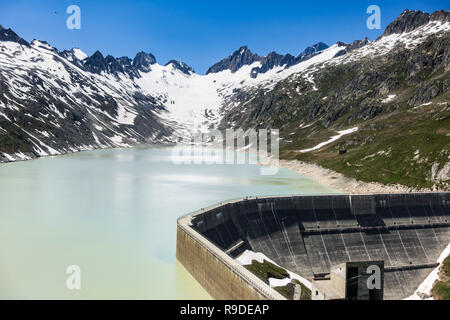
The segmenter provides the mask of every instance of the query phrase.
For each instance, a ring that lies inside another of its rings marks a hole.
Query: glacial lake
[[[207,293],[176,260],[176,219],[183,215],[222,201],[247,196],[335,193],[311,180],[288,170],[280,169],[277,175],[269,176],[260,176],[260,167],[256,165],[189,164],[178,165],[173,162],[171,155],[174,147],[151,147],[145,148],[121,149],[91,151],[30,161],[0,164],[0,299],[211,299]],[[69,290],[65,284],[69,276],[66,271],[72,264],[81,268],[81,290]]]

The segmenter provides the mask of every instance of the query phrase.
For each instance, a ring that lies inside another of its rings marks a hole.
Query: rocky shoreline
[[[397,184],[395,185],[386,185],[374,182],[365,182],[347,177],[342,174],[315,164],[307,163],[296,160],[279,160],[279,162],[269,161],[262,165],[277,165],[280,167],[294,171],[301,175],[309,177],[313,179],[320,184],[327,187],[343,193],[354,194],[391,193],[427,192],[435,192],[440,190],[425,189],[409,187]]]
[[[276,161],[269,159],[265,159],[264,161],[260,161],[259,165],[268,166],[276,166],[294,171],[303,176],[309,177],[313,179],[318,183],[326,187],[342,193],[355,194],[391,193],[427,192],[436,192],[440,191],[447,192],[450,190],[436,190],[410,187],[398,184],[392,185],[386,185],[375,182],[366,182],[357,180],[353,178],[347,177],[342,174],[337,172],[312,163],[308,163],[296,160],[282,160]],[[6,163],[31,160],[38,158],[18,159],[12,160],[0,157],[0,163]],[[61,155],[84,151],[92,151],[87,149],[73,152],[68,152],[57,154]],[[98,148],[102,150],[107,148]],[[93,150],[97,150],[95,147]]]

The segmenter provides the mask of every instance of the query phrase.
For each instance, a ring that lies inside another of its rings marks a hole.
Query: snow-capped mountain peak
[[[253,63],[262,59],[259,55],[253,53],[249,50],[247,46],[242,46],[228,57],[220,61],[212,66],[207,70],[206,74],[215,73],[226,70],[230,70],[234,73],[235,72],[245,65],[250,65]]]
[[[432,14],[431,15],[425,12],[419,11],[412,11],[407,9],[402,12],[402,14],[390,24],[386,28],[382,36],[388,36],[394,34],[398,34],[405,33],[413,31],[418,28],[427,24],[432,21],[437,21],[443,23],[450,22],[450,12],[442,10],[441,11],[437,11]]]
[[[139,71],[145,72],[149,72],[151,69],[151,65],[156,63],[156,59],[154,55],[150,53],[147,53],[142,51],[138,53],[137,53],[135,57],[132,62],[133,67],[134,67]]]
[[[1,25],[0,26],[0,41],[7,41],[14,42],[18,43],[22,45],[29,46],[29,43],[22,38],[20,37],[11,29],[10,28],[6,29]]]
[[[81,50],[82,49],[76,48],[74,48],[71,50],[76,58],[81,61],[86,59],[87,57],[88,59],[88,55]]]
[[[59,51],[43,41],[36,40],[29,44],[10,29],[0,28],[0,136],[4,132],[12,132],[11,126],[19,126],[22,133],[29,132],[33,137],[21,141],[24,145],[19,148],[28,157],[49,154],[55,150],[59,152],[140,143],[147,141],[161,141],[174,130],[185,131],[205,130],[219,124],[226,113],[245,99],[251,99],[255,91],[270,91],[281,81],[292,76],[292,81],[304,80],[313,91],[317,91],[315,76],[318,71],[331,65],[339,65],[365,58],[385,54],[399,45],[413,46],[424,41],[428,36],[450,31],[449,11],[439,11],[431,15],[406,11],[386,29],[385,35],[371,43],[367,38],[348,44],[338,42],[330,47],[321,42],[307,48],[297,56],[272,52],[263,57],[254,53],[246,46],[242,46],[228,57],[213,65],[205,75],[196,74],[188,64],[172,59],[164,66],[157,63],[155,57],[151,53],[140,52],[132,59],[125,57],[116,58],[110,55],[104,56],[99,50],[89,56],[77,48],[67,51]],[[9,147],[1,152],[15,158],[16,149]],[[7,136],[11,141],[10,146],[18,145],[15,137]]]
[[[175,60],[171,60],[164,66],[169,66],[170,64],[173,68],[178,70],[188,75],[195,73],[195,72],[192,67],[181,61]]]
[[[257,78],[259,74],[264,73],[276,67],[284,66],[284,68],[288,68],[292,66],[308,59],[328,48],[328,45],[322,42],[316,44],[308,47],[296,57],[290,54],[282,55],[273,51],[265,56],[260,56],[250,51],[247,46],[243,46],[226,58],[215,64],[209,68],[206,74],[217,73],[226,70],[230,70],[233,74],[242,67],[251,65],[257,62],[261,62],[256,67],[252,68],[250,74],[252,78]]]

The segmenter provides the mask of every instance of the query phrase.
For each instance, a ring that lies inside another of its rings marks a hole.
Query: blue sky
[[[219,1],[209,0],[130,0],[126,1],[110,0],[51,0],[47,1],[21,0],[0,0],[0,25],[11,28],[28,41],[35,39],[44,40],[61,50],[79,47],[89,55],[99,50],[105,55],[133,57],[140,50],[153,53],[161,65],[172,59],[182,60],[192,66],[197,72],[204,73],[209,66],[225,57],[243,45],[248,45],[253,52],[264,55],[271,51],[298,55],[306,46],[322,41],[330,45],[338,41],[350,42],[368,36],[372,41],[381,34],[384,28],[406,8],[431,12],[441,9],[447,9],[448,1],[429,0],[417,1],[320,1],[304,1],[280,0],[276,1],[234,0]],[[73,3],[81,7],[81,30],[70,30],[66,28],[66,8]],[[367,17],[366,8],[374,3],[381,8],[381,22],[382,30],[369,30],[366,26]]]

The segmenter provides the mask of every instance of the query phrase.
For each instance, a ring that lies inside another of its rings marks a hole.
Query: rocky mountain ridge
[[[443,23],[450,22],[450,12],[443,10],[437,11],[431,14],[425,12],[419,11],[413,11],[406,9],[402,13],[397,19],[387,26],[382,36],[388,36],[394,34],[399,34],[412,31],[422,26],[427,24],[432,21],[438,21]]]
[[[280,130],[279,136],[283,158],[316,163],[362,181],[390,184],[400,183],[406,186],[450,190],[450,24],[447,19],[449,12],[438,12],[431,15],[405,11],[399,18],[387,27],[386,35],[371,43],[363,41],[362,46],[357,42],[352,45],[341,44],[344,54],[339,51],[334,58],[289,76],[268,89],[260,88],[241,91],[233,97],[229,111],[222,120],[220,128],[276,128]]]
[[[210,68],[206,75],[199,75],[188,65],[175,59],[162,66],[151,53],[139,52],[135,58],[104,56],[99,50],[89,57],[78,49],[60,51],[43,41],[27,42],[11,30],[0,27],[0,162],[25,160],[42,156],[109,147],[120,147],[152,143],[170,142],[173,132],[189,133],[198,129],[239,127],[244,128],[279,128],[283,157],[313,162],[363,180],[375,179],[376,174],[365,168],[377,168],[382,183],[400,182],[406,185],[443,186],[448,176],[448,126],[449,52],[448,33],[450,27],[448,10],[430,14],[405,10],[376,41],[357,40],[349,44],[338,42],[330,47],[320,42],[297,55],[271,53],[261,57],[244,46]],[[343,130],[347,132],[349,128],[351,133],[312,152],[297,152],[310,149]],[[389,157],[402,152],[413,153],[405,166]],[[415,165],[425,168],[414,173],[404,168]],[[420,142],[416,145],[394,138],[414,139]],[[342,149],[343,155],[337,157],[335,148]],[[440,121],[434,122],[429,118],[436,117]],[[391,140],[391,146],[382,142]]]
[[[260,66],[252,68],[251,73],[251,78],[256,78],[260,73],[264,73],[274,68],[283,66],[287,68],[306,60],[312,57],[319,52],[328,48],[329,46],[322,42],[318,42],[317,44],[308,47],[296,57],[290,54],[280,55],[273,51],[263,57],[250,51],[247,46],[243,46],[226,58],[220,61],[209,68],[206,73],[207,74],[220,72],[225,70],[229,70],[233,73],[237,71],[246,65],[251,65],[256,62],[260,62]]]

